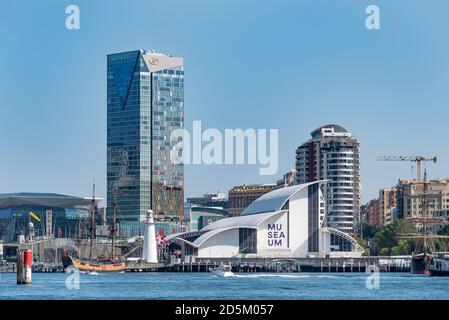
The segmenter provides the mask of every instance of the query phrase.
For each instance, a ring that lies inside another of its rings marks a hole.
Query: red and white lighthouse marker
[[[20,249],[20,247],[17,251],[17,284],[31,284],[32,282],[32,250],[28,249]]]

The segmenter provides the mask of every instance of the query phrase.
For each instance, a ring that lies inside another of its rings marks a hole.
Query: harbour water
[[[414,275],[407,273],[380,273],[379,278],[379,289],[368,289],[366,285],[368,274],[364,273],[305,273],[277,274],[247,273],[237,274],[233,277],[223,278],[214,276],[209,273],[132,273],[91,275],[87,274],[80,274],[79,289],[68,289],[65,284],[69,274],[61,273],[33,273],[33,285],[16,285],[16,275],[12,273],[1,273],[0,278],[0,300],[11,299],[59,299],[210,299],[259,299],[304,300],[313,299],[317,300],[328,299],[397,299],[401,300],[414,299],[422,300],[429,299],[449,299],[449,277],[434,277]]]

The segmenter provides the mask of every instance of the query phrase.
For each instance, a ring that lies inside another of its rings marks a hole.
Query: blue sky
[[[361,178],[364,201],[374,197],[380,187],[394,185],[398,177],[409,178],[414,176],[410,163],[376,162],[377,155],[438,155],[440,163],[427,165],[430,178],[449,176],[448,122],[449,117],[449,44],[447,40],[449,4],[448,0],[418,1],[411,0],[379,1],[332,0],[288,1],[232,0],[96,1],[72,0],[25,1],[17,0],[2,3],[0,13],[0,192],[36,191],[88,196],[95,177],[99,196],[106,197],[106,54],[116,52],[145,48],[182,56],[185,64],[185,127],[190,128],[193,120],[202,120],[204,128],[279,128],[279,172],[273,176],[260,176],[257,165],[186,166],[186,196],[199,195],[205,192],[224,191],[237,184],[272,182],[294,166],[296,147],[309,138],[312,130],[326,123],[337,123],[346,127],[361,140]],[[366,30],[365,25],[365,7],[371,4],[379,5],[381,13],[381,30]],[[70,31],[65,28],[65,7],[77,4],[81,12],[81,29]]]

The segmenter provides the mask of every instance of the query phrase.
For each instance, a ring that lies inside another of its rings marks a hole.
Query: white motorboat
[[[211,268],[209,270],[212,274],[221,277],[229,277],[234,275],[232,271],[230,270],[232,269],[231,266],[228,266],[222,265],[217,267]]]

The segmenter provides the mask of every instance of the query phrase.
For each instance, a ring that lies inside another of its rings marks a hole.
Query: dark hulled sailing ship
[[[432,260],[432,255],[427,253],[423,253],[419,254],[414,254],[411,261],[410,272],[414,274],[429,274],[429,265]]]

